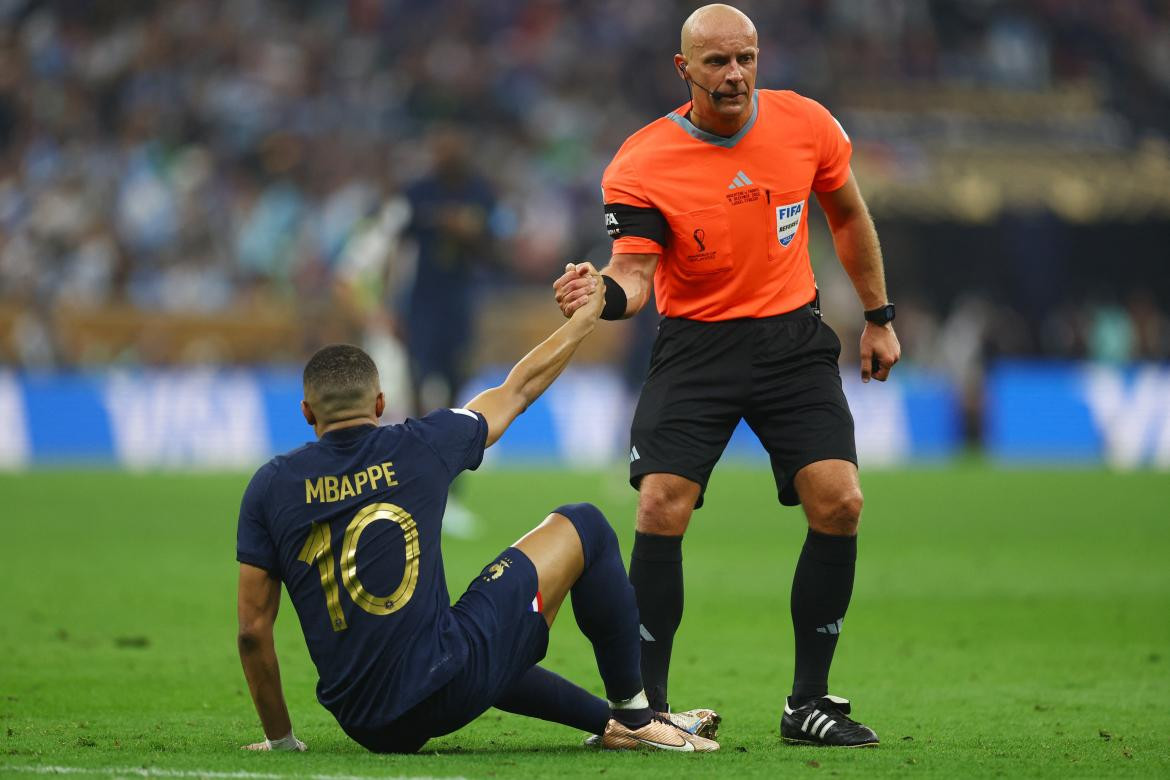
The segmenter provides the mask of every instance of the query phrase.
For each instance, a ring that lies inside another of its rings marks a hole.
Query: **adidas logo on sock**
[[[843,617],[834,622],[817,628],[816,631],[823,634],[836,635],[842,632]]]

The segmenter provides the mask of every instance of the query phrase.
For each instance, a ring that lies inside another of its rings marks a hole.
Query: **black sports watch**
[[[864,317],[867,322],[873,323],[879,325],[885,325],[895,319],[895,307],[893,303],[888,303],[884,305],[864,312]]]

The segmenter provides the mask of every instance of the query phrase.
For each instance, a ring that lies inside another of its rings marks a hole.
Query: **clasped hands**
[[[603,278],[590,261],[579,263],[567,263],[564,274],[555,281],[553,286],[557,303],[565,317],[573,317],[574,313],[585,308],[583,315],[595,319],[599,317],[604,306],[605,286]]]

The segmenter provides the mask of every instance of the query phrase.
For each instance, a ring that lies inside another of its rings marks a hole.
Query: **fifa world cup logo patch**
[[[699,252],[705,252],[705,245],[704,241],[705,237],[705,231],[701,228],[694,229],[693,236],[698,248]]]
[[[484,574],[481,579],[485,582],[490,582],[499,578],[504,572],[508,568],[513,564],[510,558],[504,557],[487,567]]]

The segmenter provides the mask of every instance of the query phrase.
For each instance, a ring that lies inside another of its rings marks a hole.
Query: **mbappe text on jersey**
[[[317,477],[316,480],[305,479],[306,503],[318,502],[323,503],[341,501],[361,494],[367,490],[376,490],[382,481],[381,487],[392,487],[398,484],[392,462],[372,465],[351,475]]]

